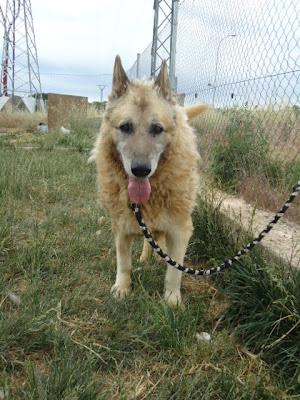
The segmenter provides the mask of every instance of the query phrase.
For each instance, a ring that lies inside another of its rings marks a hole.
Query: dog
[[[129,80],[123,67],[119,55],[114,62],[112,92],[109,97],[99,133],[89,161],[95,161],[96,165],[100,204],[110,215],[112,222],[112,228],[115,238],[117,261],[116,279],[111,291],[116,298],[125,298],[131,290],[131,242],[141,232],[130,206],[131,202],[141,205],[145,221],[156,240],[165,248],[169,255],[179,263],[183,263],[186,250],[193,228],[191,216],[195,204],[199,186],[199,154],[197,148],[196,137],[188,122],[189,119],[197,116],[207,109],[207,105],[198,105],[187,108],[178,106],[171,89],[167,65],[163,60],[158,77],[155,81]],[[182,273],[168,266],[165,279],[165,290],[164,297],[167,304],[172,307],[180,306],[182,301],[180,289]],[[144,241],[141,261],[147,261],[151,253],[149,244]]]

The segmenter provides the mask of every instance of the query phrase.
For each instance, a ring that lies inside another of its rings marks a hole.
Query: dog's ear
[[[188,118],[188,120],[190,120],[197,117],[204,112],[210,108],[205,104],[195,104],[197,105],[186,106],[185,105],[184,110]]]
[[[118,54],[115,59],[113,74],[112,93],[112,97],[115,98],[121,97],[126,91],[129,83],[130,82],[122,65],[120,56]]]
[[[165,60],[163,60],[162,63],[160,71],[155,81],[155,85],[158,89],[162,96],[167,100],[171,100],[172,96],[171,84],[170,83],[168,72],[168,68],[167,64]]]

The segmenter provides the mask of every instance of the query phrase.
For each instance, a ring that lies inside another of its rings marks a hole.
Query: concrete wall
[[[71,119],[74,118],[86,117],[87,113],[88,102],[88,98],[86,97],[75,96],[49,93],[48,98],[48,124],[49,130],[58,129],[62,126],[69,128]]]

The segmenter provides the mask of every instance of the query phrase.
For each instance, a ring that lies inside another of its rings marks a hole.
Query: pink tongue
[[[133,203],[140,204],[148,201],[150,196],[151,190],[151,188],[150,183],[148,178],[139,178],[129,176],[128,190],[129,196],[131,202]]]

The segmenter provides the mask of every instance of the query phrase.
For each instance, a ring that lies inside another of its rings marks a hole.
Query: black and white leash
[[[266,228],[262,230],[258,236],[250,242],[233,257],[227,259],[219,266],[208,269],[193,269],[182,265],[178,263],[170,257],[159,247],[158,243],[154,240],[143,219],[140,207],[138,204],[132,204],[131,206],[141,230],[144,236],[157,254],[171,266],[178,270],[190,275],[199,276],[211,275],[222,271],[230,267],[235,263],[239,261],[242,256],[248,253],[270,232],[273,227],[286,212],[300,191],[300,179],[297,184],[293,188],[291,193],[288,199],[279,211],[274,216]]]

